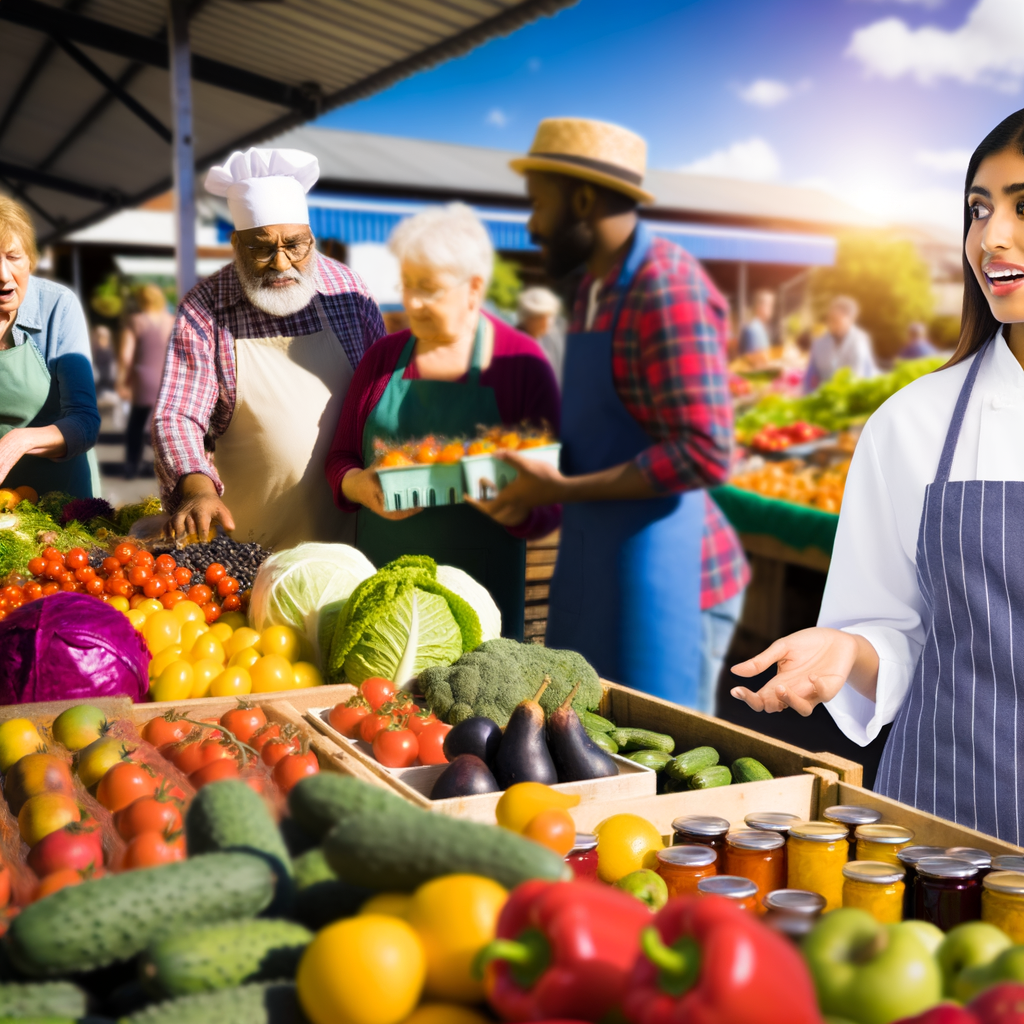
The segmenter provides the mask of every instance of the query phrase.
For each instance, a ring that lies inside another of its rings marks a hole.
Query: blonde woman
[[[58,489],[78,497],[97,496],[99,481],[95,459],[92,453],[100,428],[86,320],[76,296],[65,286],[33,276],[38,259],[34,227],[25,209],[13,200],[0,196],[0,483],[4,487],[32,486],[39,494]]]

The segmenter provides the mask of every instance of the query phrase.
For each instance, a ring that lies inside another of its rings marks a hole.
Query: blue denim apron
[[[885,795],[1020,846],[1022,838],[1021,819],[1022,800],[1018,752],[1024,734],[1024,658],[1024,481],[948,480],[967,405],[990,342],[976,356],[961,389],[933,482],[926,489],[916,555],[918,584],[925,603],[926,640],[908,693],[898,712],[878,770],[875,789]]]
[[[549,647],[573,649],[584,655],[603,677],[690,707],[697,703],[700,675],[700,610],[701,552],[706,494],[699,490],[655,499],[574,503],[564,505],[560,547],[552,584],[546,642]],[[608,330],[571,333],[567,337],[562,410],[562,471],[571,476],[596,472],[632,460],[653,441],[628,411],[617,394],[612,373],[612,340],[628,291],[648,251],[652,236],[641,223],[615,286],[619,298]]]

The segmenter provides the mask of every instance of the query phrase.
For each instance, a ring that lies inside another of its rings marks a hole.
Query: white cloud
[[[928,24],[913,29],[898,17],[889,17],[854,31],[846,54],[859,60],[869,75],[892,79],[910,76],[926,86],[946,77],[966,84],[988,85],[1005,91],[1016,91],[1024,78],[1024,14],[1020,0],[978,0],[962,24],[952,30]]]
[[[485,123],[489,125],[501,128],[505,127],[508,123],[509,117],[501,108],[492,108],[487,114],[485,118]]]
[[[775,107],[788,100],[796,94],[809,88],[811,82],[806,78],[793,85],[777,80],[765,78],[759,78],[746,85],[738,88],[738,94],[743,101],[752,105],[767,108]]]
[[[780,160],[772,146],[759,136],[745,140],[741,140],[678,168],[681,172],[762,181],[778,178],[781,170]]]
[[[934,150],[921,149],[915,155],[915,161],[922,166],[943,173],[965,174],[972,153],[964,149]]]

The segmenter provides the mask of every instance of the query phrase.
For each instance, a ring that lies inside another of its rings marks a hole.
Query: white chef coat
[[[853,741],[863,746],[875,738],[884,725],[893,721],[910,685],[925,638],[924,603],[916,578],[916,549],[926,487],[934,478],[954,407],[974,357],[922,377],[895,394],[868,420],[857,446],[847,479],[833,553],[818,624],[863,636],[876,648],[880,661],[875,703],[845,685],[827,706],[840,729]],[[1024,480],[1024,370],[1008,348],[1001,328],[993,345],[988,347],[968,405],[951,470],[950,480]]]

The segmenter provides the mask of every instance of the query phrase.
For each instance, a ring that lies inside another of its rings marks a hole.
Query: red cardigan
[[[494,349],[491,364],[480,375],[480,385],[493,388],[503,425],[513,426],[526,422],[549,425],[557,435],[560,424],[560,396],[555,376],[546,356],[532,339],[496,318],[489,317],[494,326]],[[381,399],[410,334],[407,330],[378,339],[366,352],[359,363],[347,392],[333,442],[326,461],[326,474],[337,508],[354,512],[359,506],[347,501],[342,494],[342,479],[351,468],[364,468],[362,453],[364,426],[371,411]],[[514,536],[529,538],[543,536],[557,528],[561,520],[561,506],[537,507],[522,525],[508,530]],[[411,360],[404,375],[405,379],[418,379],[415,361]]]

